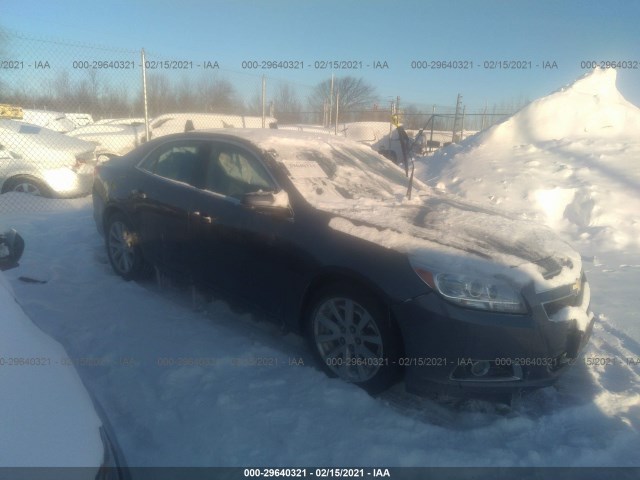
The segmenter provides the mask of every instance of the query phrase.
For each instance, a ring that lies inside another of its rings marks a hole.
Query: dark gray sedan
[[[270,130],[226,130],[177,134],[156,139],[123,156],[99,165],[93,191],[94,213],[98,230],[104,234],[108,255],[114,270],[126,280],[141,277],[154,267],[253,306],[291,330],[304,334],[324,371],[377,393],[404,377],[408,388],[415,392],[445,388],[463,391],[506,391],[550,385],[573,362],[589,338],[594,316],[588,310],[590,294],[579,254],[544,227],[445,195],[414,181],[411,198],[404,171],[365,146],[332,136]]]

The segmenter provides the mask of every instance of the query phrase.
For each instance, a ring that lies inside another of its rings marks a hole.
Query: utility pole
[[[148,108],[147,95],[146,67],[145,53],[144,48],[141,51],[142,76],[143,84],[143,98],[144,106],[145,128],[145,137],[146,141],[149,141],[150,137]]]
[[[455,114],[454,118],[454,122],[452,130],[452,143],[455,143],[455,134],[457,130],[458,132],[458,124],[459,120],[461,103],[462,99],[462,95],[458,94],[457,98]]]
[[[262,79],[262,96],[261,100],[262,106],[262,128],[265,128],[266,118],[266,78],[263,74]]]

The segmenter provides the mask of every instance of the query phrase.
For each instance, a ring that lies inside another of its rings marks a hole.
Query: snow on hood
[[[478,203],[504,207],[546,224],[574,243],[580,242],[603,249],[622,250],[633,244],[640,244],[640,164],[640,142],[637,137],[640,126],[640,109],[624,99],[615,86],[616,70],[610,69],[593,71],[567,86],[531,103],[505,121],[458,144],[441,150],[434,155],[417,161],[415,175],[429,183]]]
[[[580,256],[546,227],[514,217],[505,213],[464,202],[451,196],[435,194],[423,198],[420,204],[410,202],[402,204],[356,205],[350,208],[331,211],[337,215],[330,222],[330,227],[343,232],[407,254],[411,262],[434,272],[448,272],[500,276],[505,276],[521,286],[534,282],[537,292],[574,282],[580,275],[582,265]]]

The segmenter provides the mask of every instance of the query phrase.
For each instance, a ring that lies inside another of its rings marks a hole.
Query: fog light
[[[477,361],[472,364],[471,368],[471,372],[474,376],[479,377],[485,376],[489,371],[491,366],[489,361]]]

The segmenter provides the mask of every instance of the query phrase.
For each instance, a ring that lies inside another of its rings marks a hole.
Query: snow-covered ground
[[[35,323],[64,345],[88,387],[101,399],[130,465],[137,466],[310,466],[640,466],[637,447],[640,412],[640,326],[637,287],[640,283],[639,167],[636,160],[640,145],[636,139],[638,110],[618,96],[612,71],[598,72],[557,93],[533,103],[506,122],[418,163],[417,176],[473,200],[506,207],[549,224],[581,251],[592,289],[592,307],[598,319],[585,356],[555,385],[522,398],[510,411],[484,401],[467,401],[460,404],[419,398],[404,393],[401,385],[376,399],[355,387],[327,377],[312,366],[303,341],[294,335],[282,335],[275,327],[217,301],[208,304],[177,287],[123,281],[111,271],[102,242],[94,227],[90,199],[55,202],[10,194],[14,212],[4,213],[2,225],[16,227],[26,239],[26,250],[20,267],[6,273],[22,306]],[[20,276],[42,280],[47,283],[22,282]]]

